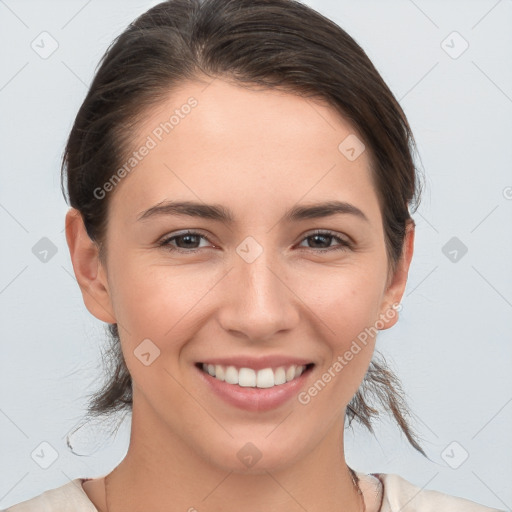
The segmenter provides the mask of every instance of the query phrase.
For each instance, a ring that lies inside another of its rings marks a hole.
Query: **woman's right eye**
[[[170,251],[187,252],[195,252],[201,248],[195,247],[191,247],[193,246],[202,239],[209,241],[207,237],[200,233],[192,231],[188,231],[183,233],[174,235],[166,238],[159,243],[159,247],[164,247]],[[170,244],[180,239],[184,241],[184,247],[177,247]]]

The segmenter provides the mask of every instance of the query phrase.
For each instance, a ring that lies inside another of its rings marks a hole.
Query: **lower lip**
[[[213,392],[229,404],[244,410],[253,411],[266,411],[274,409],[282,405],[298,394],[300,389],[304,384],[313,367],[308,367],[300,376],[286,383],[270,388],[242,387],[238,385],[229,384],[213,377],[196,366],[196,370],[200,373],[201,378],[203,379]]]

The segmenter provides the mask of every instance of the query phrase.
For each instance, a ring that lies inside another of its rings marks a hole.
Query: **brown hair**
[[[66,177],[70,205],[80,211],[88,234],[98,244],[101,258],[105,256],[104,240],[109,201],[93,193],[111,178],[129,152],[134,130],[149,108],[168,98],[171,90],[184,81],[208,77],[219,77],[249,87],[278,88],[304,97],[323,101],[340,113],[358,132],[370,154],[372,176],[378,195],[382,214],[389,268],[392,272],[401,258],[407,224],[414,224],[408,209],[418,207],[421,186],[413,159],[416,146],[409,124],[401,107],[361,47],[339,26],[307,6],[293,0],[168,0],[157,5],[136,19],[112,43],[104,55],[69,135],[62,162],[62,180]],[[409,412],[399,380],[389,368],[381,354],[376,351],[361,386],[347,407],[346,416],[350,426],[354,418],[373,433],[372,420],[379,415],[378,405],[393,417],[414,448],[426,456],[408,422]],[[108,376],[103,387],[92,396],[88,409],[89,415],[98,416],[131,409],[132,399],[131,378],[123,358],[116,324],[109,324],[110,344],[104,356]]]

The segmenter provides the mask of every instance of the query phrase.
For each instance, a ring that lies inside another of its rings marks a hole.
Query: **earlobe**
[[[407,224],[402,255],[400,259],[397,263],[395,271],[391,277],[385,292],[381,308],[380,315],[381,324],[385,324],[381,330],[387,329],[395,325],[398,320],[400,307],[399,305],[406,287],[409,269],[414,250],[415,224],[411,219]]]
[[[96,243],[91,240],[86,231],[81,214],[74,207],[67,212],[65,222],[66,238],[75,275],[81,291],[85,305],[91,314],[100,320],[109,323],[116,323],[112,307],[105,271],[100,261],[98,247]]]

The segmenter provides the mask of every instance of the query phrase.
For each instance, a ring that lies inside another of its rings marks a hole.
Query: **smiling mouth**
[[[201,370],[217,380],[241,387],[248,387],[265,389],[283,385],[298,378],[304,373],[311,370],[314,365],[313,363],[305,365],[285,365],[274,368],[270,367],[257,370],[251,368],[245,367],[238,368],[230,365],[208,364],[199,362],[195,365]]]

